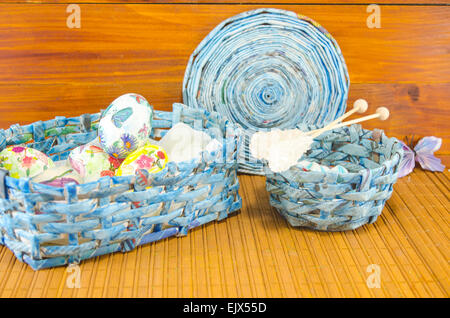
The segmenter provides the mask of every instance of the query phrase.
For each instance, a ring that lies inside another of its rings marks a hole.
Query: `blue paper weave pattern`
[[[239,155],[240,171],[255,174],[263,174],[262,164],[249,154],[248,146],[250,137],[255,131],[273,128],[288,129],[302,123],[320,126],[332,121],[345,112],[349,85],[349,78],[345,62],[338,44],[326,30],[313,20],[290,11],[263,8],[242,13],[222,22],[204,38],[192,54],[188,63],[183,82],[183,102],[193,108],[204,108],[210,111],[217,111],[228,119],[240,125],[244,132],[244,141]]]
[[[292,226],[296,226],[325,231],[336,231],[353,230],[365,224],[374,222],[381,213],[386,202],[390,197],[398,177],[398,167],[403,155],[402,146],[396,138],[387,138],[381,129],[372,131],[362,129],[360,125],[354,125],[325,132],[314,140],[311,149],[299,160],[306,160],[329,166],[341,165],[347,169],[348,173],[305,171],[299,166],[293,166],[288,170],[281,173],[273,173],[264,161],[264,166],[266,174],[266,188],[270,195],[270,203]]]
[[[241,199],[238,193],[239,185],[237,177],[237,152],[240,145],[240,130],[236,125],[225,120],[218,114],[199,109],[193,109],[181,104],[174,104],[172,112],[154,111],[152,138],[162,137],[175,123],[182,122],[205,132],[222,143],[222,149],[211,152],[202,152],[202,158],[180,163],[169,162],[163,170],[152,175],[142,170],[134,176],[105,176],[93,182],[78,185],[74,183],[67,184],[63,189],[33,182],[27,178],[15,179],[6,175],[3,179],[7,194],[0,195],[0,243],[12,250],[18,259],[27,263],[35,270],[79,262],[85,259],[119,251],[126,252],[139,245],[176,235],[186,235],[190,229],[215,220],[221,220],[241,207]],[[66,159],[70,150],[97,137],[97,128],[100,114],[87,114],[74,118],[57,117],[53,120],[36,122],[25,126],[14,125],[5,130],[0,130],[0,151],[8,145],[21,144],[43,151],[55,160]]]

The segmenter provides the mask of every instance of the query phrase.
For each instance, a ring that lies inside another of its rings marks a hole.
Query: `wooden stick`
[[[370,115],[338,124],[328,127],[325,131],[324,128],[311,131],[309,133],[313,138],[318,136],[324,132],[330,130],[337,128],[354,124],[369,120],[378,118],[381,120],[385,120],[390,117],[389,116],[389,110],[385,107],[381,107],[377,109],[375,114]]]
[[[359,99],[355,101],[353,105],[353,109],[336,119],[322,128],[313,131],[325,131],[329,130],[329,128],[342,121],[346,118],[357,112],[362,113],[366,112],[368,108],[368,104],[366,100],[362,99]],[[311,135],[311,131],[306,134]]]

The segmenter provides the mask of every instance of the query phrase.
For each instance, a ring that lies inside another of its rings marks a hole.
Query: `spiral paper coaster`
[[[210,111],[217,111],[228,119],[239,124],[244,130],[242,146],[239,155],[239,170],[246,173],[257,174],[264,174],[261,163],[249,154],[249,139],[255,131],[275,128],[284,129],[307,125],[320,126],[335,119],[345,112],[349,83],[349,78],[345,62],[337,43],[327,31],[313,20],[289,11],[274,9],[258,9],[239,14],[222,22],[202,41],[192,54],[188,63],[183,82],[183,95],[184,103],[193,108],[204,108]]]

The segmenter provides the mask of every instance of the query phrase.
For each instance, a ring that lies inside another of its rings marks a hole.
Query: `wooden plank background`
[[[367,5],[371,3],[359,0],[305,0],[307,1],[299,0],[277,0],[273,1],[261,0],[225,0],[221,1],[207,0],[80,0],[75,2],[55,0],[4,0],[1,2],[12,3],[33,3],[37,4],[48,3],[102,3],[115,4],[119,3],[124,4],[132,4],[136,3],[143,4],[259,4],[292,4],[296,5],[305,4],[316,4],[321,5],[326,4],[330,5],[355,4],[359,5],[363,4]],[[375,3],[382,4],[409,5],[445,5],[449,2],[438,0],[380,0]]]
[[[382,105],[390,107],[393,116],[387,122],[369,122],[363,126],[384,128],[389,135],[401,138],[407,135],[435,135],[445,139],[440,154],[446,164],[450,163],[449,102],[450,98],[450,6],[441,1],[407,0],[381,0],[381,29],[369,29],[366,25],[368,2],[331,0],[250,0],[215,3],[205,1],[81,0],[81,29],[68,29],[66,23],[68,2],[7,0],[0,3],[0,129],[15,123],[24,124],[52,118],[57,115],[74,116],[104,108],[115,98],[127,92],[141,93],[158,109],[169,110],[172,103],[181,101],[181,86],[186,64],[191,53],[200,41],[222,20],[243,11],[266,6],[281,8],[307,15],[322,24],[337,40],[344,54],[351,80],[349,103],[360,97],[368,99],[371,111]],[[15,258],[7,248],[0,246],[0,297],[448,297],[450,288],[448,277],[449,173],[437,174],[418,170],[399,181],[378,222],[355,230],[338,234],[293,229],[269,206],[263,178],[242,175],[240,192],[244,199],[242,211],[225,221],[206,225],[191,232],[187,237],[167,239],[140,247],[126,254],[116,253],[83,262],[81,289],[71,289],[66,286],[67,272],[64,267],[35,272]],[[366,284],[368,264],[380,264],[383,275],[381,289],[369,289]]]
[[[184,71],[190,54],[202,39],[221,21],[240,12],[265,5],[222,4],[122,4],[128,1],[103,4],[91,3],[81,4],[81,29],[69,29],[66,25],[66,3],[54,4],[47,0],[39,4],[21,3],[0,3],[0,127],[6,128],[15,123],[23,124],[52,118],[56,115],[73,116],[88,112],[96,112],[121,94],[129,92],[142,93],[158,109],[170,109],[172,103],[181,101],[181,88]],[[367,128],[381,127],[389,134],[400,138],[413,134],[417,136],[436,135],[445,139],[439,154],[450,155],[449,101],[450,95],[450,7],[445,5],[381,5],[381,29],[370,29],[366,26],[367,4],[351,5],[336,4],[336,1],[321,1],[331,3],[326,5],[299,4],[270,6],[294,11],[309,16],[323,25],[337,40],[343,52],[349,71],[351,82],[349,102],[361,97],[368,99],[372,110],[384,104],[392,109],[392,117],[386,122],[372,122],[365,124]]]

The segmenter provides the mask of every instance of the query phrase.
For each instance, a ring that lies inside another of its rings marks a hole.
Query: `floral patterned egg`
[[[147,143],[151,130],[151,122],[153,115],[153,111],[152,107],[142,95],[129,93],[121,96],[114,100],[103,113],[99,123],[98,133],[102,148],[110,155],[116,158],[125,158],[129,154]]]
[[[168,157],[164,149],[160,147],[155,145],[148,144],[143,147],[138,149],[132,153],[124,160],[120,166],[116,171],[116,176],[129,175],[134,175],[137,169],[144,169],[151,173],[155,173],[163,170],[165,166],[168,161]]]
[[[32,179],[33,182],[40,183],[56,187],[63,187],[67,184],[72,183],[78,184],[82,183],[82,179],[80,175],[72,168],[68,160],[55,161],[55,167],[46,170]]]
[[[9,146],[0,152],[0,167],[9,170],[9,174],[11,177],[18,178],[27,177],[31,178],[54,166],[54,162],[45,154],[35,149],[21,146]]]
[[[115,169],[119,167],[122,160],[111,157],[101,148],[98,140],[97,139],[89,143],[78,147],[72,150],[69,155],[69,162],[73,169],[82,177],[84,182],[89,182],[94,181],[104,176],[114,176]]]

